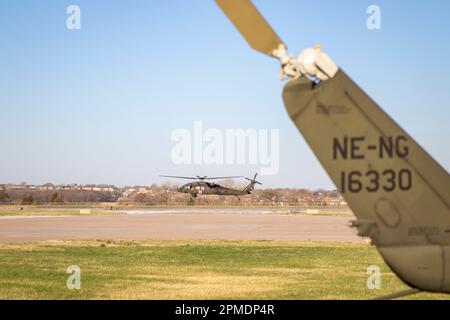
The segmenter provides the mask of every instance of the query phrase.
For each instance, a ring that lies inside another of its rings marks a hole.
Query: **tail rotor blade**
[[[252,3],[250,0],[216,0],[216,2],[221,9],[246,40],[250,46],[254,49],[270,56],[273,56],[273,52],[279,48],[283,43],[267,22]]]
[[[261,183],[260,182],[256,180],[257,174],[255,174],[253,179],[252,179],[245,177],[245,179],[253,183],[261,185],[263,184]]]

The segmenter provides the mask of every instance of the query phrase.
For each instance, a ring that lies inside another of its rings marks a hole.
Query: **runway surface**
[[[322,216],[282,215],[273,214],[273,210],[211,209],[167,209],[163,210],[130,210],[127,215],[66,216],[27,216],[18,216],[0,217],[0,243],[12,243],[48,240],[79,240],[100,239],[117,240],[121,239],[128,240],[156,239],[161,240],[195,240],[200,239],[235,240],[271,240],[294,241],[317,241],[364,242],[362,238],[355,235],[353,230],[348,227],[347,222],[353,218],[349,216]]]

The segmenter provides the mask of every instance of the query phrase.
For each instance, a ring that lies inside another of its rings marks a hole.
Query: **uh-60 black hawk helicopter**
[[[258,181],[256,179],[257,175],[256,173],[252,179],[241,176],[216,177],[198,176],[194,177],[178,176],[164,175],[160,175],[160,177],[164,177],[181,179],[196,180],[195,182],[191,182],[177,188],[177,192],[184,193],[189,193],[191,196],[191,198],[195,198],[199,195],[213,195],[232,196],[236,196],[239,200],[239,196],[251,194],[251,192],[254,188],[255,184],[263,185]],[[238,178],[244,178],[250,182],[243,190],[235,189],[222,186],[218,183],[205,181],[206,180],[234,179]]]

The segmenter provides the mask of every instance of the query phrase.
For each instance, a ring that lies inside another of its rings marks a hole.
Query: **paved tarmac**
[[[129,210],[126,215],[61,216],[16,216],[0,217],[0,243],[14,243],[49,240],[87,240],[91,239],[126,240],[142,240],[147,239],[170,240],[196,240],[203,239],[238,240],[270,240],[293,241],[329,241],[363,243],[363,239],[355,235],[354,231],[347,226],[347,222],[353,218],[349,216],[291,215],[274,214],[274,210],[264,209],[193,209]]]

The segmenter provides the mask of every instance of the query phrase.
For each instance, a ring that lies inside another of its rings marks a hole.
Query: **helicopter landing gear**
[[[189,199],[187,204],[189,205],[187,206],[193,206],[195,203],[195,198],[198,196],[195,194],[191,194],[190,198]]]

